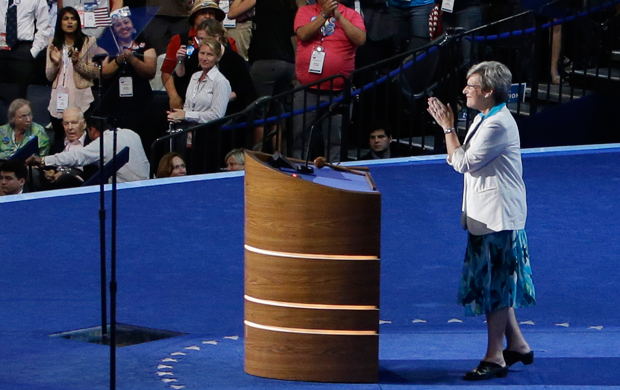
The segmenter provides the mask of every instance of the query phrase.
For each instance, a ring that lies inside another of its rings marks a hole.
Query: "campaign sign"
[[[526,83],[518,84],[512,84],[509,93],[508,103],[517,103],[519,99],[519,96],[521,96],[521,101],[523,102],[525,101],[525,97]]]

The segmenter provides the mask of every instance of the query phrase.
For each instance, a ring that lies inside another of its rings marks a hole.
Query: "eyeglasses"
[[[25,114],[18,117],[17,119],[22,120],[26,120],[31,119],[33,118],[33,114],[31,113],[27,114]]]
[[[186,165],[184,164],[173,165],[173,170],[184,169],[186,168]]]
[[[481,88],[482,86],[483,85],[475,84],[467,84],[464,89],[470,89]]]

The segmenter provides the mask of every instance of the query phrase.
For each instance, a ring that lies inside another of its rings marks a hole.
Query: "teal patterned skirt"
[[[458,303],[465,306],[465,315],[470,316],[482,315],[503,307],[511,307],[516,308],[534,306],[536,302],[526,233],[524,229],[512,231],[503,231],[479,236],[470,234],[465,257],[458,295]]]

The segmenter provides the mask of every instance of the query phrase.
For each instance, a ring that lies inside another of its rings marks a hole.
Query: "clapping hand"
[[[79,50],[74,48],[69,50],[69,55],[73,64],[76,64],[79,60]]]
[[[50,59],[54,65],[59,65],[62,59],[62,54],[60,50],[56,47],[54,45],[50,45],[49,55]]]
[[[440,100],[435,97],[430,97],[428,100],[428,108],[427,110],[429,113],[442,128],[446,129],[454,126],[454,114],[452,109],[449,104],[447,106],[443,104]]]
[[[339,1],[333,0],[328,0],[323,4],[322,8],[322,12],[324,15],[331,16],[336,12],[337,12],[338,2]]]

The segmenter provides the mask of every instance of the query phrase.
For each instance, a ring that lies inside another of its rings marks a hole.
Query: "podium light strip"
[[[305,259],[333,260],[351,260],[355,261],[364,260],[379,260],[378,256],[345,255],[312,254],[296,253],[273,251],[256,248],[245,244],[244,247],[248,251],[264,255],[279,257],[283,257]]]
[[[246,295],[244,295],[244,298],[249,301],[259,304],[271,306],[285,307],[289,308],[312,309],[335,310],[356,310],[361,311],[374,310],[378,310],[378,306],[366,305],[367,306],[359,305],[340,305],[318,304],[311,304],[288,302],[279,301],[267,300],[256,298]]]
[[[356,336],[376,336],[379,334],[375,331],[364,331],[342,330],[313,329],[290,328],[273,326],[262,325],[258,324],[245,320],[244,324],[250,327],[270,331],[280,332],[287,333],[308,334],[319,335],[333,335]]]

